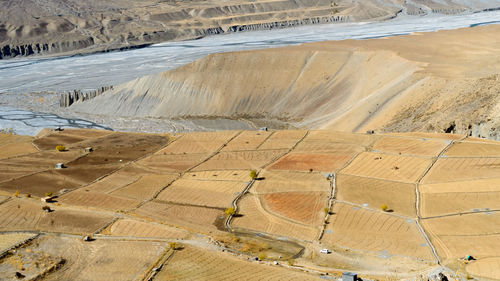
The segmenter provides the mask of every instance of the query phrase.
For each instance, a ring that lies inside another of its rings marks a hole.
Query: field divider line
[[[255,149],[255,150],[259,150],[260,147],[276,133],[276,131],[274,131],[266,137]]]
[[[7,255],[9,251],[14,250],[20,247],[21,247],[37,238],[42,234],[40,233],[26,232],[28,233],[32,233],[33,235],[33,236],[23,240],[7,249],[3,250],[5,251],[0,252],[0,259],[1,259]],[[9,232],[12,233],[19,233],[17,232]]]
[[[120,218],[115,216],[112,220],[107,223],[95,231],[94,231],[92,235],[95,235],[102,231],[114,223]]]
[[[432,158],[432,161],[426,169],[420,176],[415,183],[415,195],[416,201],[415,199],[416,215],[416,224],[419,230],[424,238],[427,242],[438,264],[441,265],[441,261],[438,255],[435,247],[431,241],[428,235],[423,228],[420,223],[421,216],[420,205],[420,195],[419,186],[424,177],[426,176],[438,160],[455,142],[455,140],[451,140],[446,147],[445,146],[437,156]],[[458,141],[462,140],[467,137],[465,136]]]
[[[148,267],[141,275],[137,280],[148,281],[153,280],[156,275],[161,269],[171,258],[174,254],[175,253],[175,249],[173,249],[169,247],[169,248],[164,251],[157,260]]]
[[[360,204],[342,200],[334,199],[335,202],[346,204],[373,212],[379,213],[396,217],[401,218],[406,220],[410,219],[412,220],[416,220],[416,218],[390,212],[383,211],[379,209],[375,209],[367,207],[364,206]]]
[[[493,213],[500,212],[500,209],[493,209],[491,210],[482,210],[474,211],[462,212],[450,214],[441,215],[429,217],[427,217],[419,218],[422,220],[436,219],[441,218],[458,216],[467,215],[481,214],[488,213]]]

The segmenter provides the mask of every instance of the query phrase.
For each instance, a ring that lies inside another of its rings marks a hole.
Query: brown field
[[[356,144],[342,143],[331,142],[323,140],[309,140],[299,143],[293,152],[301,152],[305,153],[307,152],[320,153],[318,152],[325,153],[332,153],[339,154],[350,155],[365,151],[365,147]]]
[[[72,205],[86,207],[90,207],[109,210],[116,211],[124,211],[133,208],[139,204],[140,200],[137,199],[135,200],[98,192],[89,191],[81,190],[82,189],[74,191],[64,194],[56,200],[66,205]]]
[[[165,175],[145,175],[136,181],[110,193],[113,195],[119,196],[141,201],[153,198],[155,194],[178,178],[178,175]]]
[[[63,132],[51,132],[51,133],[40,138],[35,139],[33,142],[36,146],[42,150],[55,150],[57,145],[63,145],[67,147],[73,144],[86,140],[87,138],[82,136],[78,136],[63,134]]]
[[[221,151],[230,151],[251,150],[255,150],[273,133],[265,131],[245,131],[240,134],[229,142]]]
[[[338,170],[354,156],[353,154],[338,154],[316,153],[289,153],[277,161],[268,168],[271,170],[280,170],[303,171],[310,171],[311,169],[314,171],[328,172],[332,172]]]
[[[231,206],[231,203],[238,193],[243,191],[247,184],[243,182],[223,181],[210,181],[186,179],[181,179],[176,181],[170,186],[160,193],[157,198],[159,200],[184,204],[204,206],[213,207],[226,208]]]
[[[114,133],[114,131],[105,130],[93,129],[84,129],[86,130],[78,129],[64,129],[64,131],[60,132],[56,132],[63,135],[78,137],[86,139],[92,139],[106,136],[110,134]]]
[[[342,173],[360,176],[404,182],[415,182],[424,172],[431,163],[431,160],[427,158],[403,156],[379,153],[367,152],[359,155],[344,169],[343,168]]]
[[[7,233],[3,234],[0,234],[0,253],[2,253],[7,250],[16,245],[25,241],[35,236],[35,234],[31,233]]]
[[[154,237],[158,238],[179,239],[185,238],[188,236],[188,232],[180,229],[159,224],[148,222],[144,222],[136,220],[128,219],[119,219],[110,226],[108,232],[102,234],[108,234],[112,236],[142,237]]]
[[[56,211],[48,213],[42,210],[43,205],[40,201],[21,198],[17,198],[0,205],[0,231],[27,230],[38,230],[56,232],[61,232],[79,234],[87,234],[95,231],[107,223],[111,221],[112,217],[111,215],[97,213],[81,209],[73,209],[54,206],[50,207]]]
[[[230,255],[222,254],[208,250],[191,246],[187,246],[182,250],[176,251],[173,256],[162,269],[155,279],[160,281],[175,280],[269,280],[317,280],[318,276],[274,266],[263,265],[256,263],[249,263]]]
[[[43,280],[100,280],[105,281],[110,280],[110,276],[114,280],[140,280],[145,272],[160,256],[168,247],[165,243],[145,241],[127,241],[103,239],[97,239],[91,243],[84,242],[77,238],[65,237],[60,237],[50,235],[39,238],[34,246],[27,248],[32,252],[40,252],[50,256],[65,258],[65,262],[62,268],[47,275]]]
[[[465,135],[454,134],[442,133],[438,133],[418,132],[399,132],[397,133],[389,133],[385,135],[392,136],[400,136],[404,137],[421,138],[444,139],[447,140],[459,140],[465,138]]]
[[[182,172],[196,165],[206,159],[210,154],[194,154],[164,155],[159,155],[157,154],[140,160],[136,164],[140,167],[144,167],[156,172],[167,173]]]
[[[437,193],[421,193],[421,213],[422,217],[430,217],[451,214],[455,214],[474,211],[476,209],[484,209],[486,208],[494,210],[500,209],[500,192],[469,192],[459,192]],[[446,201],[446,205],[442,203]]]
[[[185,179],[208,180],[229,181],[250,181],[250,170],[216,170],[214,171],[205,171],[191,172],[187,173],[182,177]]]
[[[422,180],[424,184],[443,182],[462,181],[477,179],[497,178],[500,174],[500,158],[440,158]]]
[[[410,184],[370,178],[339,174],[336,179],[336,189],[337,199],[354,203],[361,205],[366,204],[367,207],[373,209],[379,209],[383,204],[387,205],[389,209],[398,214],[412,217],[416,217],[415,200],[416,197],[414,184]]]
[[[246,195],[238,202],[239,209],[238,213],[243,216],[234,218],[232,222],[232,227],[238,229],[245,229],[257,232],[263,232],[277,236],[309,241],[316,239],[319,232],[319,228],[315,228],[298,224],[273,215],[265,210],[259,201],[258,197],[253,195]]]
[[[356,134],[344,132],[333,131],[323,130],[317,131],[310,131],[308,135],[304,141],[311,141],[315,140],[342,143],[356,144],[362,146],[369,146],[373,144],[380,136],[374,135],[360,134]]]
[[[182,154],[201,153],[205,153],[209,154],[214,152],[221,147],[238,133],[235,132],[227,131],[225,132],[206,132],[194,133],[186,134],[180,137],[172,143],[165,148],[157,152],[156,154]]]
[[[22,142],[24,143],[15,143],[7,144],[0,146],[0,159],[8,158],[17,156],[21,155],[34,153],[39,151],[32,145],[33,144],[26,142]]]
[[[193,229],[202,233],[217,230],[215,224],[219,217],[225,215],[222,209],[207,208],[194,206],[190,206],[171,204],[154,201],[145,204],[134,211],[135,214],[142,217],[152,219],[156,221],[189,229]]]
[[[220,152],[211,158],[194,169],[193,171],[216,170],[237,169],[256,169],[260,168],[287,152],[284,150],[258,150],[256,151],[249,151],[227,152]]]
[[[121,169],[104,178],[89,185],[85,186],[84,190],[94,191],[97,192],[108,193],[128,185],[138,180],[142,176],[138,175],[131,175],[125,172]]]
[[[330,183],[323,174],[285,171],[272,171],[266,170],[258,176],[264,177],[264,180],[258,181],[255,182],[251,189],[252,193],[260,194],[290,192],[325,192],[329,193],[331,189]]]
[[[328,206],[328,201],[329,193],[323,192],[288,192],[284,193],[276,193],[264,194],[260,196],[263,206],[271,213],[279,215],[303,224],[310,225],[314,227],[318,227],[322,225],[325,215],[324,208]]]
[[[306,135],[307,131],[300,131],[291,130],[287,131],[277,131],[272,134],[258,149],[289,149],[291,148]]]
[[[383,137],[376,142],[373,146],[373,150],[398,154],[409,155],[435,156],[439,155],[444,148],[449,144],[449,140],[435,139],[418,139],[399,137]]]
[[[500,257],[490,257],[492,258],[487,258],[479,260],[467,265],[466,269],[468,273],[485,278],[494,279],[500,279]]]
[[[23,142],[27,143],[31,143],[34,139],[33,137],[29,136],[20,135],[12,134],[0,133],[0,146],[7,145],[5,144],[19,143],[23,143]]]
[[[485,143],[463,142],[457,142],[452,145],[446,152],[444,155],[451,157],[500,157],[500,145],[497,143],[493,144]]]
[[[378,252],[385,256],[395,255],[415,258],[423,260],[434,261],[432,253],[424,238],[418,229],[414,220],[401,218],[396,216],[381,212],[364,209],[341,203],[336,203],[333,209],[334,215],[332,216],[321,241],[324,245],[336,246],[363,251]]]

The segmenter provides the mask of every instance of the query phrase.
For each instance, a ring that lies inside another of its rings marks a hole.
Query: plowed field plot
[[[24,143],[15,143],[7,144],[0,146],[0,159],[2,159],[19,156],[19,155],[23,155],[38,152],[38,151],[32,144],[27,142],[22,142]]]
[[[265,131],[244,131],[236,137],[229,142],[221,151],[229,151],[250,150],[255,150],[273,133]]]
[[[210,180],[216,180],[220,181],[224,180],[231,181],[250,181],[250,170],[217,170],[215,171],[207,171],[191,172],[187,173],[182,177],[185,179]]]
[[[447,147],[450,142],[449,140],[435,139],[417,139],[401,137],[383,137],[376,142],[373,146],[373,149],[377,151],[408,155],[436,156],[440,154],[443,149]]]
[[[317,280],[318,276],[308,274],[279,267],[263,265],[245,261],[239,259],[230,255],[222,254],[191,246],[187,246],[182,250],[175,252],[173,256],[154,279],[161,281],[174,280],[260,280]]]
[[[12,134],[0,133],[0,146],[13,143],[19,143],[24,142],[31,143],[34,139],[34,138],[30,136],[18,135]]]
[[[36,169],[48,169],[55,168],[55,163],[67,163],[72,161],[76,159],[83,154],[79,151],[73,151],[59,152],[55,151],[48,151],[38,152],[30,154],[8,159],[3,159],[0,163],[8,165],[7,169],[10,165],[10,169],[17,169],[17,166],[29,166],[36,167]]]
[[[65,262],[63,267],[50,273],[43,278],[45,280],[111,280],[142,280],[145,272],[160,256],[168,247],[165,243],[142,241],[124,241],[102,240],[98,239],[89,243],[77,238],[61,237],[46,235],[38,239],[38,243],[28,248],[32,252],[40,252],[50,256],[59,257],[64,258]],[[24,249],[24,255],[28,255]]]
[[[318,173],[299,172],[281,171],[272,171],[266,170],[258,176],[264,177],[264,180],[256,181],[251,189],[251,193],[262,194],[271,193],[294,192],[325,192],[329,193],[331,189],[330,182],[325,175]]]
[[[34,140],[33,142],[36,146],[42,150],[55,150],[56,146],[63,145],[67,147],[73,144],[86,140],[88,138],[81,136],[69,135],[57,132],[51,132],[50,134]]]
[[[150,199],[163,188],[173,182],[179,176],[175,175],[145,175],[138,180],[124,187],[114,191],[111,194],[113,195],[130,198],[136,200],[141,200],[139,201]]]
[[[485,213],[467,214],[427,219],[422,220],[422,225],[432,233],[435,235],[479,235],[498,234],[498,229],[500,229],[500,212],[495,212],[489,213]]]
[[[29,233],[9,233],[5,234],[0,234],[0,254],[9,249],[29,239],[33,238],[37,234]]]
[[[494,279],[500,279],[500,257],[490,257],[492,258],[487,258],[479,260],[467,265],[467,272],[473,275],[485,278]]]
[[[383,204],[387,205],[389,209],[396,213],[412,217],[416,217],[415,200],[416,200],[415,185],[411,184],[376,179],[349,175],[339,174],[336,179],[336,187],[337,199],[347,201],[365,206],[372,209],[379,209]]]
[[[422,235],[419,231],[415,221],[411,219],[406,219],[380,212],[356,207],[347,204],[335,203],[333,210],[334,214],[331,218],[322,239],[322,244],[372,252],[380,252],[383,256],[388,257],[395,255],[402,256],[431,261],[435,261],[430,248]]]
[[[96,208],[109,210],[116,211],[123,211],[128,210],[133,208],[139,204],[141,200],[134,200],[129,198],[125,198],[97,192],[87,191],[81,190],[78,190],[65,194],[57,199],[60,202],[64,204],[71,205]]]
[[[360,176],[406,182],[416,182],[418,179],[431,164],[431,159],[427,158],[394,155],[378,153],[367,152],[359,155],[344,169],[342,171],[343,174],[348,174]]]
[[[82,189],[97,192],[108,193],[128,185],[138,180],[142,176],[135,174],[137,175],[130,175],[126,172],[122,172],[122,170],[118,170],[118,171],[111,174],[85,187]]]
[[[467,137],[467,138],[462,141],[464,142],[481,143],[487,143],[498,144],[498,141],[493,140],[489,139],[478,138],[472,137]]]
[[[6,182],[0,183],[0,189],[11,192],[19,191],[22,194],[28,194],[40,197],[44,197],[47,192],[51,192],[55,195],[62,189],[72,190],[80,186],[83,183],[70,177],[63,176],[54,171],[46,171],[27,176],[22,177]]]
[[[497,210],[500,209],[500,192],[451,192],[447,193],[421,193],[421,213],[422,217],[430,217],[450,214],[454,214],[468,212],[473,212],[480,209],[482,210],[487,209]],[[444,205],[443,202],[447,202]]]
[[[233,200],[239,193],[243,191],[247,184],[243,182],[223,181],[207,181],[201,180],[181,179],[176,181],[171,185],[160,193],[157,198],[159,200],[184,204],[214,207],[225,208],[230,207]]]
[[[237,134],[237,132],[204,132],[200,133],[190,133],[182,136],[172,143],[165,148],[157,152],[156,154],[180,154],[201,153],[205,153],[209,154],[215,152]]]
[[[360,134],[356,134],[344,132],[340,132],[321,130],[323,131],[310,131],[308,135],[304,141],[311,141],[316,140],[333,142],[342,143],[356,144],[362,146],[369,146],[373,144],[380,136],[374,135]]]
[[[48,213],[42,210],[43,203],[36,200],[22,199],[21,198],[12,200],[0,205],[0,231],[25,230],[41,230],[57,232],[62,232],[80,234],[85,234],[92,233],[112,220],[112,216],[84,210],[68,208],[50,205],[50,208],[55,211]]]
[[[445,155],[451,157],[484,157],[500,157],[500,145],[498,144],[479,143],[467,142],[458,142],[460,143],[455,143],[446,151]]]
[[[108,130],[90,129],[63,129],[65,130],[58,133],[61,134],[69,136],[80,137],[87,139],[90,139],[102,137],[111,134],[115,132],[113,131]]]
[[[340,154],[347,154],[349,155],[365,151],[365,147],[356,144],[338,143],[321,140],[317,141],[318,140],[313,140],[309,141],[304,141],[297,145],[293,152],[322,152]]]
[[[287,192],[285,193],[278,193],[264,194],[260,196],[262,203],[269,212],[276,214],[295,221],[301,223],[315,227],[319,227],[322,225],[324,217],[325,217],[324,208],[328,206],[328,201],[329,193],[323,192]]]
[[[100,138],[83,141],[73,148],[71,149],[78,149],[80,150],[86,147],[92,147],[94,151],[79,159],[69,164],[75,165],[90,164],[94,165],[98,164],[119,163],[125,163],[155,152],[168,143],[169,139],[167,136],[147,134],[116,133],[116,132]]]
[[[489,235],[454,235],[432,236],[430,238],[436,249],[438,255],[444,260],[448,259],[451,261],[471,255],[478,259],[485,257],[498,256],[498,250],[500,246],[500,234],[493,234]]]
[[[140,216],[151,219],[171,225],[179,226],[184,228],[193,229],[197,231],[205,233],[211,231],[215,231],[217,221],[221,221],[224,214],[222,209],[207,208],[194,206],[187,206],[164,203],[153,201],[145,204],[133,212]]]
[[[455,140],[459,140],[465,138],[465,135],[452,134],[444,133],[436,133],[416,132],[403,132],[399,133],[390,133],[386,135],[395,136],[411,137],[418,138],[431,138],[436,139]]]
[[[135,163],[142,167],[146,167],[153,171],[170,173],[175,172],[182,172],[196,165],[206,159],[210,154],[180,154],[178,155],[154,155],[141,160]]]
[[[332,172],[338,170],[354,156],[354,154],[339,154],[317,153],[289,153],[277,161],[269,167],[269,170],[279,170],[302,171],[311,171]]]
[[[184,238],[188,236],[188,232],[183,230],[155,223],[149,222],[144,222],[135,220],[127,219],[119,219],[104,231],[101,233],[114,236],[141,237],[155,237],[159,238],[180,239]]]
[[[297,131],[292,130],[288,131],[280,131],[274,132],[274,134],[269,137],[258,149],[289,149],[291,148],[306,135],[307,131]]]
[[[250,151],[228,152],[221,152],[217,154],[211,158],[194,169],[193,171],[215,170],[240,169],[256,169],[262,167],[276,159],[285,153],[286,153],[286,150],[260,150],[256,151]]]
[[[277,236],[309,241],[316,239],[319,234],[319,228],[316,228],[295,223],[276,216],[266,211],[261,204],[257,196],[251,195],[245,195],[238,203],[239,209],[238,213],[242,215],[241,217],[237,217],[233,219],[232,224],[233,228],[247,229],[256,232],[263,232]]]
[[[439,158],[432,168],[426,175],[421,182],[425,184],[443,182],[462,181],[478,179],[498,178],[500,174],[500,158]]]

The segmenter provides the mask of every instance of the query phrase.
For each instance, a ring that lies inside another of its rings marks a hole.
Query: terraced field
[[[500,245],[500,184],[497,143],[447,134],[399,134],[385,135],[340,133],[327,131],[272,131],[192,133],[174,136],[91,131],[68,130],[57,132],[47,130],[34,139],[0,136],[3,145],[29,145],[33,142],[43,150],[0,159],[0,249],[6,249],[40,232],[34,240],[0,258],[0,280],[14,279],[20,261],[25,266],[25,277],[43,280],[104,280],[111,275],[122,280],[148,279],[157,280],[202,279],[296,280],[319,279],[318,271],[335,275],[337,267],[364,273],[366,278],[379,279],[397,271],[417,278],[418,274],[436,269],[438,259],[442,265],[459,270],[446,276],[457,279],[472,275],[477,278],[496,279]],[[309,273],[300,272],[287,266],[292,255],[298,265]],[[53,148],[56,143],[66,143],[68,151],[59,153]],[[468,255],[478,259],[461,265],[458,259]],[[48,191],[55,195],[52,202],[41,202]],[[55,170],[55,163],[64,162],[69,168]],[[80,238],[91,233],[94,240],[85,242]],[[323,247],[332,250],[332,254],[318,253]],[[172,251],[170,243],[177,243],[179,249]],[[254,168],[258,174],[256,178],[249,177]],[[262,262],[249,262],[261,255]]]

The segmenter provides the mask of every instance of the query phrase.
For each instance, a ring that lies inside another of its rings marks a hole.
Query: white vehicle
[[[325,254],[329,254],[332,252],[330,250],[326,249],[322,249],[321,248],[320,253]]]

